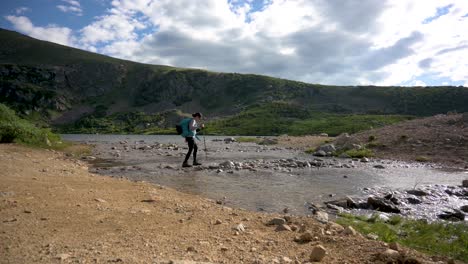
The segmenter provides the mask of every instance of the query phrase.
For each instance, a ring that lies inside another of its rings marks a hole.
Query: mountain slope
[[[351,114],[398,114],[424,116],[451,111],[468,112],[468,89],[464,87],[418,87],[406,88],[402,87],[348,86],[328,86],[305,83],[251,74],[219,73],[200,70],[143,64],[117,59],[28,37],[15,32],[0,29],[0,102],[5,103],[26,117],[44,124],[69,124],[88,116],[95,118],[108,117],[117,113],[132,113],[157,114],[173,116],[173,113],[200,111],[207,113],[211,117],[223,117],[240,113],[250,108],[280,101],[308,111]],[[161,125],[168,127],[177,118],[163,119]]]

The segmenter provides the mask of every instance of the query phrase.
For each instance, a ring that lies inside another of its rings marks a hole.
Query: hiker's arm
[[[189,123],[189,128],[191,131],[195,131],[197,128],[197,126],[194,126],[195,121],[193,118]]]

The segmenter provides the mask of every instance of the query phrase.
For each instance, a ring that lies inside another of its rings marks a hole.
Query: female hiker
[[[200,124],[200,120],[202,119],[202,114],[197,112],[197,113],[192,114],[193,119],[186,119],[182,120],[180,125],[182,128],[182,135],[187,143],[189,148],[184,160],[182,167],[192,167],[188,164],[188,160],[190,157],[193,150],[193,166],[202,165],[197,160],[197,153],[198,147],[194,139],[196,138],[199,140],[196,135],[200,128],[204,128],[204,124]]]

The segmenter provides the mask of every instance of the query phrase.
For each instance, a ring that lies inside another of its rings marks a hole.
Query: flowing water
[[[221,141],[224,137],[207,136],[205,140],[198,141],[198,157],[206,169],[188,168],[181,169],[181,164],[186,151],[186,146],[181,136],[141,135],[62,135],[65,140],[82,142],[96,145],[94,156],[98,158],[93,163],[95,172],[107,175],[151,182],[171,187],[181,191],[192,193],[218,200],[223,199],[227,205],[254,210],[277,212],[287,207],[294,214],[308,214],[307,202],[317,203],[346,196],[364,197],[366,188],[382,187],[393,190],[404,190],[426,185],[460,185],[463,179],[468,179],[467,171],[450,171],[423,164],[383,160],[373,160],[367,163],[345,159],[323,159],[325,163],[332,164],[327,167],[315,168],[285,168],[263,165],[280,160],[313,160],[314,157],[302,151],[274,146],[261,146],[254,143],[233,143],[227,144]],[[216,165],[228,160],[235,162],[245,162],[256,161],[258,165],[252,170],[225,170],[221,172],[216,169],[207,169],[207,165]],[[177,144],[179,149],[172,149],[164,147],[154,147],[156,143],[167,144]],[[386,167],[383,169],[374,168],[376,164]],[[142,146],[152,146],[144,150],[137,149]],[[348,164],[352,168],[344,168],[342,164]]]

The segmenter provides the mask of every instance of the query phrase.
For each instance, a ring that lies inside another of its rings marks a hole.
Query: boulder
[[[371,196],[370,198],[369,196],[367,203],[375,209],[373,210],[376,210],[384,212],[395,213],[399,213],[401,212],[399,208],[395,206],[392,202],[385,199],[384,198],[376,197]]]
[[[336,151],[336,148],[334,144],[323,144],[325,145],[321,145],[318,149],[318,151],[323,150],[325,153],[334,152]]]
[[[465,214],[461,211],[456,209],[451,212],[449,211],[445,211],[441,214],[438,215],[439,218],[442,219],[450,221],[464,221],[465,217]]]

